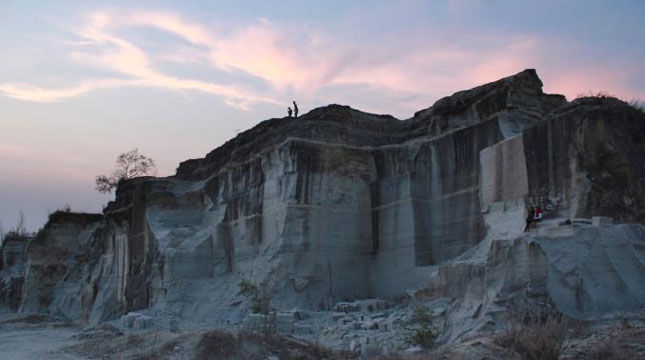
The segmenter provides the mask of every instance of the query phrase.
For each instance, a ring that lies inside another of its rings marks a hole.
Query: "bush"
[[[197,359],[201,360],[220,359],[225,359],[234,355],[238,349],[238,339],[232,334],[221,331],[210,331],[202,335],[197,345]]]
[[[268,315],[270,311],[270,295],[269,297],[267,286],[263,285],[259,286],[253,283],[246,279],[242,279],[239,283],[238,286],[242,295],[247,298],[250,308],[253,313],[258,313]]]
[[[635,100],[633,100],[628,102],[629,106],[630,106],[634,109],[642,113],[645,113],[645,103],[641,101]]]
[[[411,345],[417,345],[426,348],[430,348],[434,346],[437,335],[432,328],[432,324],[433,318],[425,306],[418,306],[414,308],[413,320],[418,323],[414,331],[406,341]]]
[[[515,351],[521,355],[523,360],[557,360],[561,354],[566,333],[567,325],[561,315],[554,310],[552,306],[546,306],[537,305],[529,307],[525,307],[515,310],[512,315],[510,329],[505,332],[496,338],[495,341],[498,345]]]

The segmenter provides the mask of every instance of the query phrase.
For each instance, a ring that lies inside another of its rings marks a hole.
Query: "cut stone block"
[[[603,226],[608,226],[613,224],[613,218],[611,217],[607,217],[595,216],[597,217],[592,217],[591,224],[592,222],[592,226],[598,227]]]
[[[313,333],[313,326],[311,325],[306,325],[297,324],[293,325],[293,334],[304,335]]]
[[[152,325],[153,321],[152,317],[147,316],[143,315],[139,315],[141,316],[136,317],[133,322],[133,328],[136,329],[144,329],[148,328]]]
[[[286,312],[282,313],[278,313],[277,316],[277,322],[278,324],[289,323],[294,323],[296,319],[294,313],[289,313]]]
[[[122,319],[122,325],[127,328],[132,328],[134,324],[135,319],[142,316],[141,314],[132,312],[122,316],[121,321]]]
[[[292,323],[278,323],[276,326],[276,330],[281,333],[293,333],[294,329],[294,324]]]

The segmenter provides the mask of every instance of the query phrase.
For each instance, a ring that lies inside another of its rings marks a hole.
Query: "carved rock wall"
[[[527,202],[542,204],[548,217],[570,218],[609,215],[626,222],[645,222],[643,212],[645,168],[641,160],[645,155],[643,114],[618,101],[567,103],[562,96],[543,94],[535,71],[531,70],[445,98],[403,122],[386,115],[371,115],[338,104],[316,109],[296,119],[271,119],[242,134],[202,158],[181,163],[175,176],[164,178],[141,178],[122,182],[103,217],[53,219],[28,249],[22,305],[24,310],[49,310],[95,324],[130,311],[151,308],[194,320],[239,318],[243,306],[237,285],[242,278],[267,285],[277,307],[325,308],[332,301],[379,296],[392,297],[426,285],[439,270],[466,256],[488,257],[490,240],[521,236]],[[455,275],[455,287],[465,280]]]

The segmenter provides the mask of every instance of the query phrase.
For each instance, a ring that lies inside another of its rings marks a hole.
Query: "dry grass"
[[[524,360],[557,360],[562,352],[564,341],[566,337],[567,326],[566,321],[556,312],[547,308],[536,306],[523,306],[514,311],[511,321],[511,328],[498,336],[495,340],[497,344],[503,347],[514,351],[520,354]]]
[[[246,344],[259,344],[267,355],[270,354],[277,356],[280,360],[304,360],[333,359],[353,359],[358,358],[356,354],[349,351],[337,351],[331,350],[317,343],[313,343],[304,341],[286,336],[275,335],[268,337],[261,334],[247,333],[241,333],[240,340]]]
[[[238,349],[239,345],[238,339],[233,334],[221,331],[210,331],[202,335],[197,345],[197,360],[215,360],[231,358],[235,355]]]
[[[282,360],[356,359],[356,355],[348,351],[334,351],[324,347],[319,344],[307,342],[289,337],[275,334],[268,337],[262,334],[243,332],[236,335],[221,331],[211,331],[203,334],[196,346],[196,359],[200,360],[223,359],[250,359],[265,359],[269,356],[276,356]]]
[[[632,349],[621,347],[611,344],[604,344],[604,345],[594,349],[589,353],[588,360],[604,360],[608,359],[617,360],[632,360],[638,358],[638,354]]]

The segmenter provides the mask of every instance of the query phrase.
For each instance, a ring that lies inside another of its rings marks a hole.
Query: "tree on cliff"
[[[154,174],[156,171],[156,167],[153,159],[139,153],[137,148],[134,149],[119,155],[116,160],[116,168],[111,176],[103,175],[98,175],[95,179],[96,185],[95,189],[100,192],[105,193],[110,193],[118,184],[122,180],[135,178],[141,176]]]

